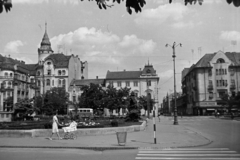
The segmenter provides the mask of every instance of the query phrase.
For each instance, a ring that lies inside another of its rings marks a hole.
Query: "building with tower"
[[[44,35],[40,44],[40,48],[38,48],[38,62],[35,64],[25,64],[25,62],[14,59],[10,57],[4,57],[0,54],[0,81],[1,85],[0,92],[0,121],[10,121],[13,111],[13,107],[8,106],[8,101],[12,100],[14,104],[22,99],[27,98],[32,98],[36,95],[37,96],[42,95],[53,87],[63,87],[67,92],[69,87],[72,80],[77,79],[88,79],[88,65],[87,61],[82,62],[78,56],[73,55],[65,55],[62,53],[56,53],[52,50],[50,41],[47,32],[47,23],[45,26],[45,31]]]

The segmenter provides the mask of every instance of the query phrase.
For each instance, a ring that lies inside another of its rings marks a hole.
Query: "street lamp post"
[[[177,44],[176,43],[175,41],[173,44],[173,45],[166,44],[166,47],[170,46],[173,50],[173,56],[172,54],[173,61],[174,75],[174,123],[172,124],[177,125],[178,125],[177,113],[176,98],[176,84],[175,69],[175,60],[176,56],[175,53],[175,49],[178,45],[179,46],[181,47],[182,45],[181,43]]]

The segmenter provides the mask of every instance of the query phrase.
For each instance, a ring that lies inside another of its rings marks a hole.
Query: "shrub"
[[[111,126],[114,127],[118,127],[118,121],[114,120],[112,121],[111,122]]]
[[[134,109],[135,110],[131,110],[129,114],[126,116],[126,120],[125,121],[139,122],[137,121],[141,118],[140,117],[139,111]]]

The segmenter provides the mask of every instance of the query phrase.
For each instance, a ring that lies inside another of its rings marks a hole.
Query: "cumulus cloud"
[[[236,40],[240,40],[240,32],[236,31],[222,31],[220,35],[220,39],[229,41]]]
[[[88,61],[111,63],[118,63],[129,55],[137,55],[152,54],[157,44],[151,40],[146,40],[138,38],[136,35],[126,35],[122,38],[115,34],[108,32],[102,32],[101,30],[97,30],[94,28],[90,28],[82,27],[74,31],[64,34],[59,35],[51,38],[52,47],[55,52],[59,50],[59,46],[64,46],[64,48],[71,49],[73,50],[74,54],[78,54],[83,57],[87,57]]]
[[[19,41],[21,40],[15,40],[17,41],[12,41],[7,43],[4,49],[4,52],[17,53],[19,53],[19,47],[23,46],[24,45],[23,42]]]
[[[139,25],[149,24],[153,24],[157,25],[162,23],[169,19],[171,19],[175,21],[179,21],[183,19],[184,16],[192,12],[188,7],[180,3],[173,3],[171,4],[159,5],[157,8],[153,9],[149,9],[143,10],[143,12],[135,19],[135,23]]]

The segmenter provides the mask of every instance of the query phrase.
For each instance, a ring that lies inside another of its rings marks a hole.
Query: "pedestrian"
[[[157,116],[159,120],[160,123],[160,112],[158,112],[158,116]]]
[[[52,136],[56,133],[58,137],[59,140],[62,139],[59,134],[58,125],[61,126],[61,125],[58,121],[57,115],[57,111],[54,112],[52,127],[52,133],[49,139],[50,140],[52,140]]]
[[[231,114],[231,118],[233,121],[234,118],[234,114],[232,112]]]

